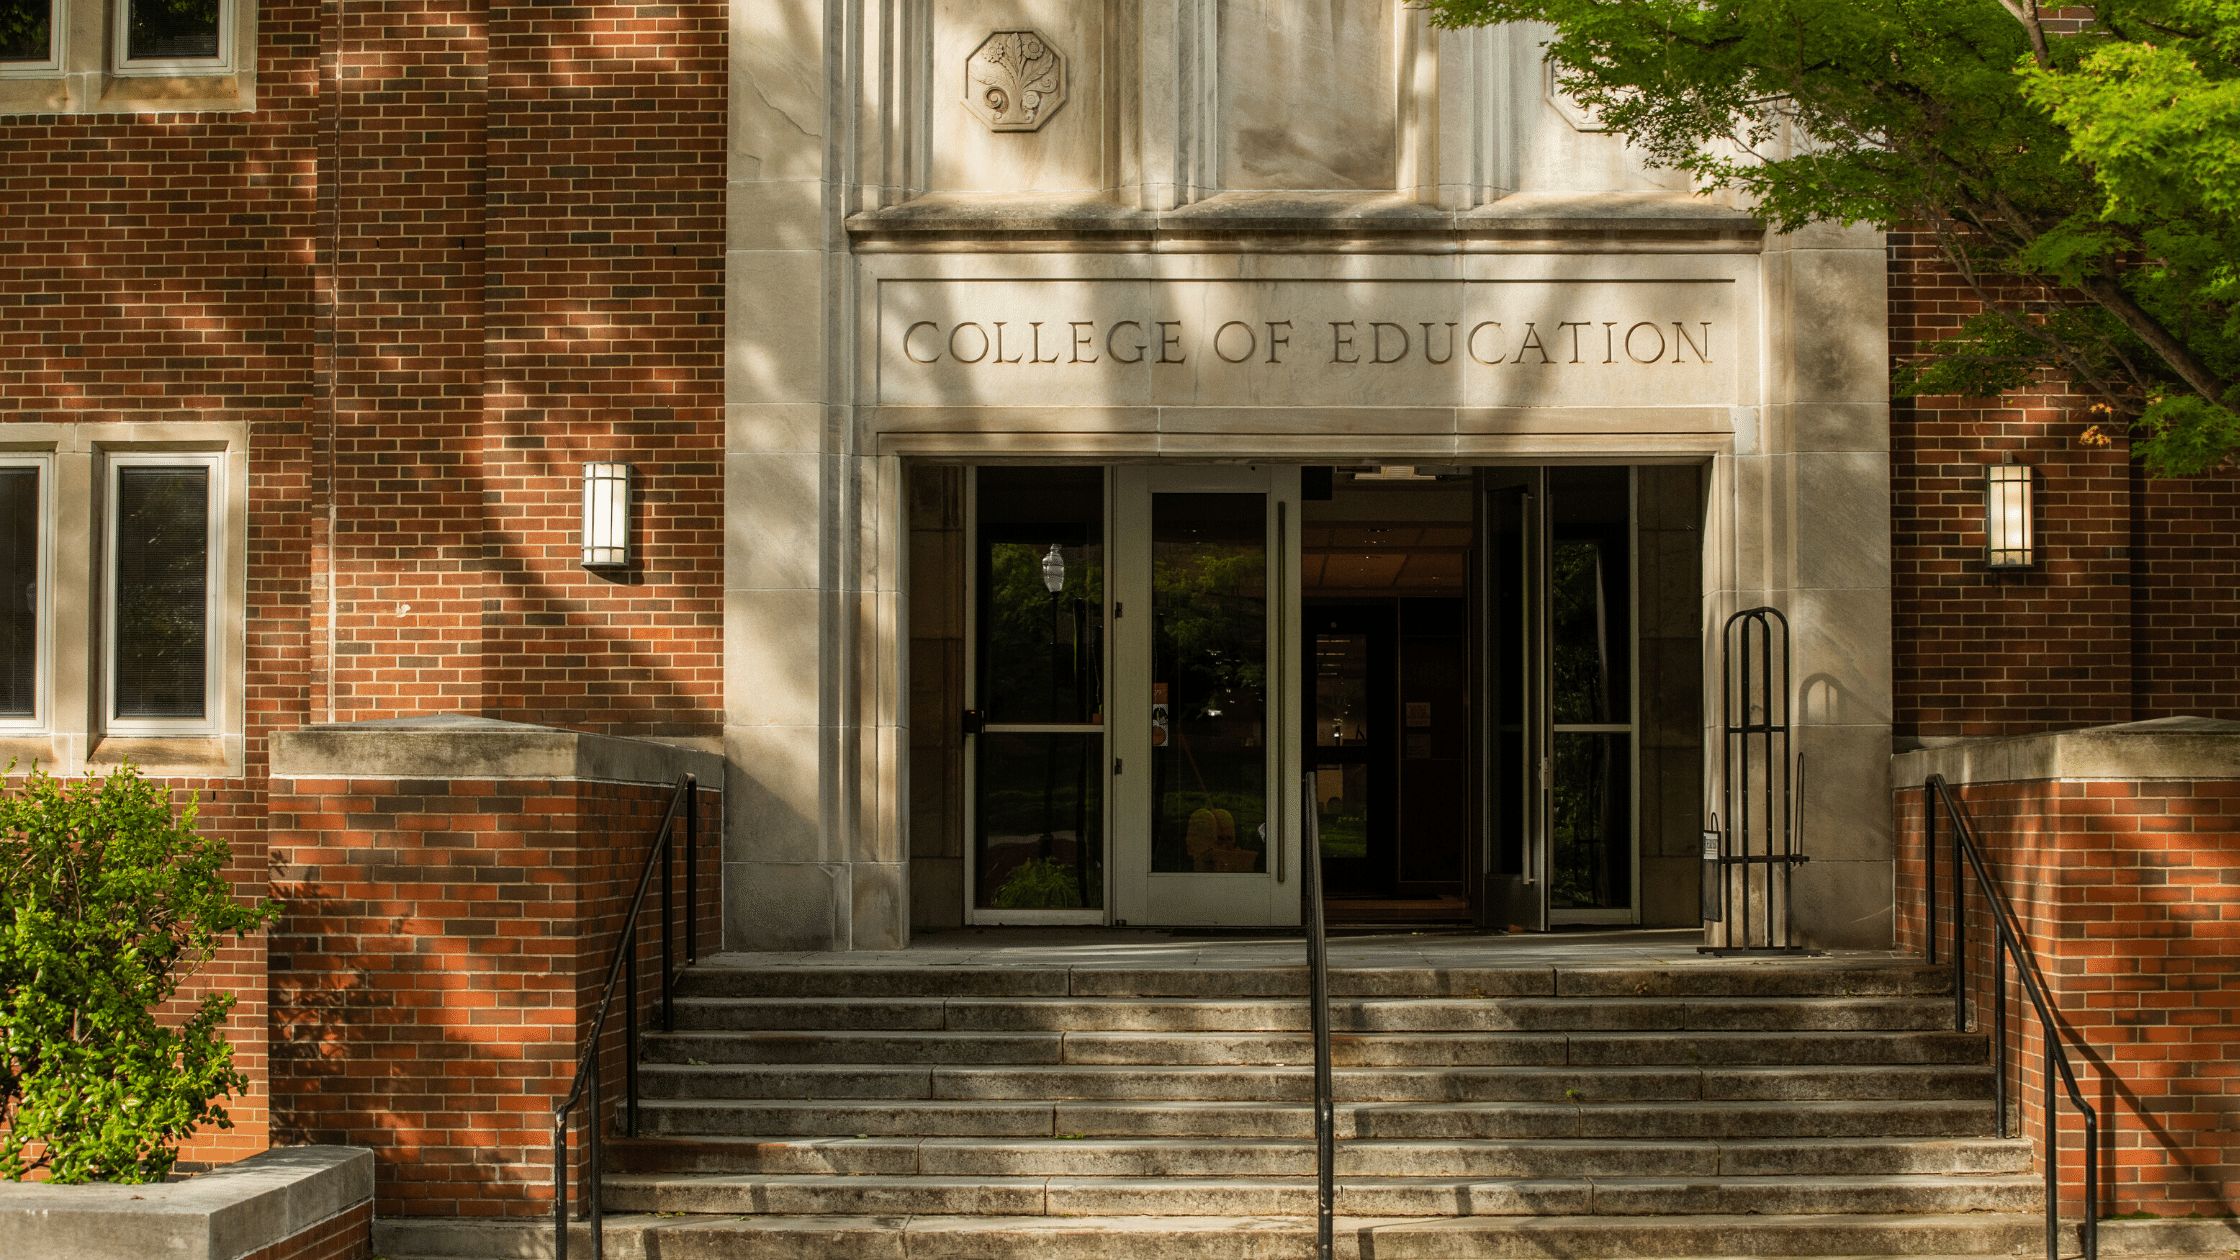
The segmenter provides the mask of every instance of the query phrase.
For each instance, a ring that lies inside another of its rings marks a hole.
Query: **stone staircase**
[[[1118,1259],[1237,1260],[1310,1256],[1314,1210],[1309,1038],[1301,968],[1161,971],[1076,968],[701,968],[691,973],[676,1032],[647,1039],[640,1140],[614,1142],[605,1200],[610,1255],[716,1260]],[[1390,1260],[1514,1257],[1973,1256],[2026,1253],[2043,1248],[2042,1191],[2025,1142],[1995,1140],[1986,1039],[1950,1031],[1949,974],[1940,968],[1788,962],[1617,968],[1334,970],[1339,1255]],[[387,1254],[433,1253],[425,1235],[392,1239]]]

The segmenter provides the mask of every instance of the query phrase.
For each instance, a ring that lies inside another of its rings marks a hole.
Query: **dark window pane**
[[[1551,790],[1552,838],[1550,905],[1557,909],[1612,909],[1631,905],[1632,845],[1631,735],[1558,733],[1554,737]]]
[[[979,475],[979,627],[981,647],[978,706],[989,723],[1102,723],[1103,607],[1102,468],[981,468]]]
[[[129,60],[163,60],[218,57],[219,53],[219,0],[129,0],[128,53]]]
[[[52,31],[52,0],[0,0],[0,62],[43,62],[50,59]]]
[[[199,719],[206,717],[206,653],[208,638],[209,468],[193,467],[131,467],[119,469],[114,582],[115,718]]]
[[[987,732],[978,738],[976,825],[976,903],[983,909],[1096,909],[1104,906],[1102,835],[1103,740],[1100,735]]]
[[[37,626],[40,468],[34,467],[0,467],[0,717],[29,718],[36,715]]]

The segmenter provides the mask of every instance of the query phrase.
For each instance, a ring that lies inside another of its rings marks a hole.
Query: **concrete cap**
[[[1952,784],[2061,780],[2240,779],[2240,722],[2181,715],[2147,721],[2011,737],[1959,741],[1899,754],[1892,758],[1892,782],[1899,791],[1918,787],[1932,773],[1940,773]]]
[[[338,1145],[274,1148],[217,1170],[182,1181],[154,1185],[0,1183],[0,1250],[9,1256],[52,1256],[80,1260],[234,1260],[279,1242],[372,1199],[375,1163],[371,1151]]]
[[[719,754],[645,740],[596,734],[461,714],[438,714],[347,723],[319,724],[273,736],[270,773],[274,779],[323,778],[566,780],[667,784],[690,772],[703,790],[723,790],[723,761]]]

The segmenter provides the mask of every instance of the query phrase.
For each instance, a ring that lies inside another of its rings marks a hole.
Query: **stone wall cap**
[[[175,1182],[148,1185],[90,1184],[64,1187],[48,1183],[0,1184],[0,1236],[9,1239],[9,1254],[65,1256],[73,1260],[235,1260],[284,1240],[372,1199],[375,1161],[370,1150],[341,1146],[278,1147],[204,1174]]]
[[[2175,780],[2240,778],[2240,722],[2194,716],[2177,716],[2136,722],[2036,734],[1957,741],[1898,754],[1892,760],[1892,784],[1901,791],[1919,787],[1930,774],[1942,774],[1951,784],[2070,780]]]
[[[1449,211],[1394,192],[1260,191],[1226,191],[1169,211],[1142,210],[1099,195],[1035,193],[931,193],[899,205],[858,212],[847,219],[848,230],[861,234],[949,233],[953,234],[1072,233],[1150,237],[1239,232],[1371,234],[1608,234],[1629,232],[1740,237],[1756,248],[1765,227],[1752,213],[1718,205],[1694,194],[1661,192],[1515,194],[1467,211]]]
[[[725,777],[721,754],[643,739],[608,735],[460,714],[436,714],[317,725],[274,734],[271,747],[271,776],[276,779],[320,778],[557,780],[667,784],[684,774],[696,775],[701,789],[721,791]]]

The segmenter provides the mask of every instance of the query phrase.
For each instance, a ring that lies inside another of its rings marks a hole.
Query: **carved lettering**
[[[1144,326],[1137,322],[1133,320],[1116,323],[1108,333],[1105,340],[1108,355],[1116,361],[1125,364],[1142,363],[1147,344],[1139,341],[1132,348],[1136,354],[1134,358],[1123,358],[1114,344],[1114,339],[1122,328],[1135,328],[1140,336]]]
[[[1332,363],[1359,363],[1357,350],[1351,358],[1342,357],[1341,351],[1353,348],[1353,335],[1351,331],[1355,326],[1353,321],[1332,321],[1333,339]],[[1342,334],[1337,331],[1341,328],[1350,330]]]
[[[1547,349],[1538,337],[1535,323],[1528,322],[1525,338],[1513,363],[1521,363],[1527,350],[1536,350],[1541,354],[1543,366],[1551,364],[1555,361],[1549,356]]]
[[[1038,321],[1029,323],[1032,334],[1032,347],[1029,361],[1033,363],[1055,363],[1059,361],[1056,355],[1047,360],[1041,358],[1039,352],[1039,332],[1042,322]]]
[[[1243,362],[1251,358],[1257,349],[1257,340],[1246,323],[1232,320],[1222,324],[1216,331],[1212,340],[1213,352],[1225,362],[1234,364]],[[1242,329],[1247,339],[1243,352],[1239,355],[1232,357],[1224,351],[1222,337],[1231,328]]]
[[[1069,321],[1069,328],[1073,331],[1071,363],[1094,363],[1099,360],[1094,353],[1084,360],[1080,353],[1081,346],[1093,344],[1094,321]],[[1085,334],[1080,330],[1089,329],[1089,333]]]
[[[1711,362],[1706,353],[1710,345],[1709,321],[1699,321],[1703,331],[1703,343],[1700,348],[1685,331],[1683,324],[1678,321],[1673,321],[1676,337],[1673,347],[1673,364],[1682,363],[1681,344],[1685,343],[1689,349],[1694,351],[1699,361],[1707,364]]]
[[[1155,321],[1160,329],[1160,356],[1156,361],[1163,364],[1169,363],[1180,364],[1186,362],[1185,357],[1169,358],[1167,353],[1170,348],[1179,347],[1180,341],[1179,334],[1168,334],[1165,330],[1171,327],[1180,328],[1183,321]]]
[[[1442,365],[1452,360],[1455,339],[1453,330],[1458,326],[1455,322],[1447,322],[1443,325],[1448,331],[1448,348],[1445,356],[1440,358],[1431,358],[1432,334],[1431,330],[1437,325],[1424,321],[1421,325],[1424,335],[1424,356],[1427,362],[1437,365]]]
[[[1288,345],[1288,337],[1276,334],[1275,329],[1279,326],[1287,330],[1292,327],[1291,321],[1266,321],[1269,334],[1268,357],[1266,361],[1271,364],[1278,363],[1277,350],[1278,345]]]
[[[901,345],[906,358],[918,363],[927,364],[937,362],[940,356],[940,351],[936,349],[932,358],[918,358],[911,349],[911,338],[919,328],[934,328],[938,334],[939,325],[933,321],[918,321],[910,325],[903,335]]]
[[[1574,364],[1583,362],[1579,357],[1579,335],[1577,329],[1591,326],[1591,321],[1584,322],[1574,321],[1565,321],[1558,324],[1559,332],[1566,328],[1572,329],[1572,356],[1567,362]]]
[[[1629,330],[1627,336],[1622,343],[1629,356],[1635,363],[1648,364],[1660,361],[1665,349],[1665,340],[1660,328],[1655,323],[1645,321],[1634,324]],[[1643,328],[1650,330],[1657,340],[1656,350],[1646,358],[1637,354],[1634,345],[1636,334]]]
[[[1606,356],[1602,363],[1608,364],[1614,363],[1614,353],[1613,342],[1615,321],[1604,321],[1606,340]]]
[[[985,330],[976,322],[959,323],[952,328],[948,338],[948,347],[951,357],[961,363],[976,363],[986,357],[991,347],[991,343]],[[970,358],[966,358],[958,351],[957,344],[958,334],[969,328],[979,337],[980,343],[978,352]]]
[[[995,321],[995,356],[994,361],[999,364],[1017,363],[1021,361],[1021,356],[1015,355],[1005,359],[1003,351],[1003,330],[1006,324],[1002,321]]]
[[[1371,324],[1373,334],[1372,355],[1371,363],[1382,364],[1397,362],[1407,357],[1410,346],[1410,340],[1404,329],[1397,324],[1373,320]],[[1389,358],[1384,356],[1385,343],[1383,334],[1385,329],[1391,329],[1399,336],[1400,342],[1398,353]]]
[[[1479,333],[1488,327],[1500,331],[1503,325],[1495,321],[1483,321],[1472,327],[1465,341],[1466,348],[1472,359],[1481,365],[1492,366],[1502,362],[1502,354],[1497,345],[1495,357],[1489,359],[1480,354],[1477,347]]]

